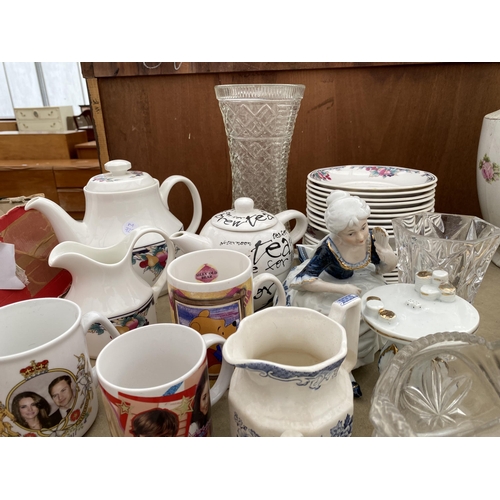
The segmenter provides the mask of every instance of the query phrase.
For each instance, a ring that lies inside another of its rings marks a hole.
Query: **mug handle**
[[[210,396],[211,404],[217,403],[228,388],[234,368],[234,366],[228,364],[224,358],[223,358],[220,372],[214,385],[210,390]],[[224,337],[216,334],[204,334],[202,337],[206,345],[206,349],[216,344],[224,344],[226,340]]]
[[[253,278],[253,293],[255,296],[255,289],[262,283],[266,281],[271,281],[275,283],[277,288],[278,302],[274,305],[281,306],[286,306],[286,296],[284,288],[281,280],[274,275],[270,273],[263,273],[258,275]]]

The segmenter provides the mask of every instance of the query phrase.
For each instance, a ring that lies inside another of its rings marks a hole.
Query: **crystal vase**
[[[416,273],[423,270],[433,271],[439,269],[447,271],[449,275],[449,281],[455,286],[457,295],[472,304],[491,260],[500,243],[500,228],[477,217],[453,214],[433,213],[428,212],[392,219],[396,249],[399,257],[398,266],[399,283],[414,283]]]
[[[287,209],[287,171],[290,146],[296,119],[305,89],[305,85],[269,84],[235,84],[215,86],[215,91],[222,114],[229,147],[232,179],[232,202],[241,197],[248,197],[254,200],[255,206],[272,214],[276,214]]]

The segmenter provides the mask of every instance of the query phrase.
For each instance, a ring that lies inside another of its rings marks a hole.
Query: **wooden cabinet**
[[[97,159],[98,155],[96,141],[95,140],[87,142],[81,144],[77,144],[76,147],[77,157],[80,159]]]
[[[31,159],[42,160],[65,159],[77,158],[76,144],[87,142],[87,135],[85,131],[42,132],[4,131],[0,133],[0,160],[10,160]]]
[[[14,108],[14,111],[19,131],[59,131],[74,130],[75,126],[73,118],[74,115],[73,106],[68,106],[50,107],[25,108]]]
[[[392,165],[428,171],[438,176],[435,211],[481,216],[476,189],[476,156],[483,116],[500,108],[500,63],[182,63],[180,68],[172,63],[150,64],[151,69],[138,62],[82,63],[83,76],[87,79],[101,161],[120,158],[130,160],[134,169],[148,172],[160,181],[173,174],[186,175],[197,185],[203,204],[203,224],[214,214],[231,206],[231,177],[228,147],[222,117],[214,91],[214,85],[232,83],[297,83],[306,85],[291,144],[287,182],[288,207],[306,212],[306,174],[321,167],[350,164]],[[183,190],[174,188],[171,195],[171,211],[185,224],[189,223],[192,209]]]
[[[77,145],[87,142],[87,135],[85,131],[65,131],[63,132],[0,132],[0,197],[9,197],[26,196],[42,193],[49,199],[59,204],[71,215],[77,219],[82,219],[85,211],[85,201],[83,188],[92,176],[102,173],[98,159],[77,159]]]
[[[82,220],[85,212],[85,200],[83,188],[93,176],[101,173],[99,161],[94,159],[86,160],[58,160],[36,161],[32,160],[0,161],[0,197],[7,197],[28,196],[34,194],[43,193],[45,197],[57,203],[76,219]]]

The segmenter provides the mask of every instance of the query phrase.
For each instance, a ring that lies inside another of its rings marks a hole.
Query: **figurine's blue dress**
[[[297,289],[302,283],[315,280],[319,278],[326,282],[355,285],[362,290],[362,294],[371,289],[386,284],[382,276],[377,274],[375,265],[380,263],[380,259],[376,251],[373,238],[370,231],[370,237],[367,243],[367,251],[365,259],[357,263],[350,263],[344,260],[330,236],[326,237],[316,246],[297,245],[300,264],[293,268],[283,283],[287,299],[287,305],[311,308],[325,315],[329,314],[332,303],[343,295],[339,293],[325,292],[314,292]],[[361,319],[358,352],[358,359],[355,368],[373,362],[375,354],[380,348],[378,335]]]

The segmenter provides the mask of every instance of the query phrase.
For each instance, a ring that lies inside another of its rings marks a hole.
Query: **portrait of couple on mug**
[[[130,431],[133,437],[175,437],[179,435],[180,424],[178,415],[174,411],[161,407],[158,407],[136,414],[131,421]],[[192,410],[188,433],[188,437],[209,437],[212,433],[212,426],[210,400],[210,385],[207,368],[205,369],[197,385]]]
[[[15,395],[10,406],[15,421],[18,425],[27,429],[38,430],[45,428],[51,428],[57,426],[71,411],[74,405],[76,397],[75,385],[71,377],[66,372],[51,379],[46,390],[35,387],[26,388]],[[49,393],[52,404],[46,398],[38,393]],[[41,377],[37,377],[39,383],[41,378],[45,379],[48,375]],[[23,386],[27,385],[26,381]],[[54,377],[54,373],[50,375]]]

